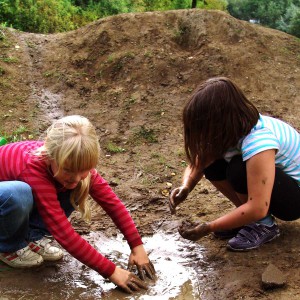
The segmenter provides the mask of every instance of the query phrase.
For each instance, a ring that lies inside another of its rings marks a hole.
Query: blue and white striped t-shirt
[[[266,150],[276,149],[275,161],[275,165],[283,170],[287,174],[296,180],[300,187],[300,134],[292,127],[286,123],[278,119],[262,115],[260,117],[257,123],[246,137],[241,139],[236,147],[229,150],[224,157],[226,161],[230,161],[232,157],[238,154],[242,155],[243,161],[246,161],[256,154]]]

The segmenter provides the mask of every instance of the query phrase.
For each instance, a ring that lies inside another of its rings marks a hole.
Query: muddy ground
[[[16,138],[39,138],[52,120],[68,114],[81,114],[87,116],[96,126],[102,148],[102,156],[98,168],[129,209],[143,237],[149,239],[148,250],[150,254],[162,245],[158,240],[156,248],[150,241],[158,233],[162,233],[165,241],[169,239],[170,249],[177,250],[171,254],[162,250],[160,256],[170,262],[179,252],[184,253],[173,259],[178,266],[167,266],[161,271],[162,262],[158,256],[153,258],[159,272],[157,288],[150,283],[154,292],[136,296],[137,299],[300,299],[300,275],[299,270],[300,222],[279,222],[281,233],[279,238],[257,250],[245,253],[237,253],[226,251],[226,241],[220,241],[208,236],[193,244],[180,240],[175,226],[183,219],[209,221],[232,209],[230,203],[205,180],[198,185],[178,211],[176,216],[171,216],[168,210],[167,201],[170,190],[179,184],[186,163],[183,147],[181,114],[184,103],[199,82],[210,77],[222,75],[234,80],[257,106],[261,113],[281,118],[300,130],[299,92],[300,88],[300,40],[281,32],[237,20],[222,12],[198,10],[182,10],[177,11],[126,14],[105,18],[72,32],[49,35],[41,35],[0,28],[0,79],[1,119],[0,132]],[[129,299],[100,278],[94,279],[96,273],[91,273],[67,255],[59,265],[48,265],[34,271],[18,271],[0,266],[0,299],[113,299]],[[100,209],[95,208],[91,225],[81,222],[75,214],[72,220],[77,230],[93,243],[100,242],[103,235],[111,240],[118,239],[117,230]],[[271,290],[262,289],[261,276],[268,264],[273,264],[285,275],[286,283],[284,287]],[[173,288],[172,283],[184,273],[179,267],[188,266],[192,279],[174,285],[180,289],[175,295],[167,292]],[[119,258],[108,250],[107,255],[117,262]],[[170,268],[175,271],[170,275],[164,272]],[[101,234],[100,238],[95,238],[94,234]]]

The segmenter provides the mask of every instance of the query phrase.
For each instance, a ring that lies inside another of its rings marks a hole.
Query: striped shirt
[[[297,181],[300,187],[300,134],[292,127],[283,121],[267,116],[261,115],[257,123],[246,137],[242,138],[239,142],[237,146],[229,150],[224,157],[226,161],[230,161],[233,156],[238,154],[242,155],[243,161],[250,159],[253,156],[263,151],[274,149],[276,150],[275,161],[275,165]]]
[[[60,245],[74,257],[86,265],[100,273],[105,278],[111,276],[115,269],[116,265],[102,255],[74,230],[60,205],[57,196],[58,192],[61,192],[63,187],[54,179],[45,162],[32,154],[32,151],[43,145],[43,142],[31,141],[25,141],[5,145],[0,147],[0,181],[7,181],[16,180],[26,182],[31,186],[34,198],[41,216],[47,228]],[[142,240],[130,215],[125,206],[112,190],[106,181],[93,169],[91,173],[90,195],[105,211],[108,214],[125,237],[131,249],[143,243]]]

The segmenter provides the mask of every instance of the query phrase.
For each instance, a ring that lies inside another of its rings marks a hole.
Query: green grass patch
[[[17,58],[9,56],[0,56],[0,60],[6,63],[17,63],[19,60]]]
[[[116,145],[116,144],[112,142],[108,142],[108,144],[106,146],[106,150],[110,153],[121,153],[126,151],[125,149],[121,147]]]
[[[146,128],[145,126],[141,126],[138,130],[139,131],[136,131],[134,135],[135,139],[148,142],[151,143],[157,143],[158,141],[154,130],[150,128]]]
[[[11,132],[2,133],[0,130],[0,136],[4,137],[8,142],[9,143],[16,142],[24,140],[32,139],[33,137],[25,126],[22,125],[13,131]]]

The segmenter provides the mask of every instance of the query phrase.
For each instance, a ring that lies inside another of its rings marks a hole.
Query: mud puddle
[[[200,292],[203,287],[201,280],[203,273],[196,266],[197,261],[202,260],[204,250],[200,245],[184,240],[177,234],[168,234],[164,231],[159,231],[152,236],[142,238],[151,260],[156,268],[157,278],[155,282],[148,280],[149,290],[131,295],[126,294],[119,290],[115,285],[104,279],[94,271],[86,267],[69,255],[65,255],[63,261],[56,263],[46,263],[37,269],[25,270],[15,270],[0,264],[0,300],[21,299],[30,299],[34,300],[43,299],[63,299],[67,300],[82,299],[136,299],[140,300],[157,299],[172,299],[177,300],[202,299]],[[129,247],[120,234],[112,239],[98,232],[92,232],[86,238],[102,253],[123,268],[127,267],[129,252]]]

